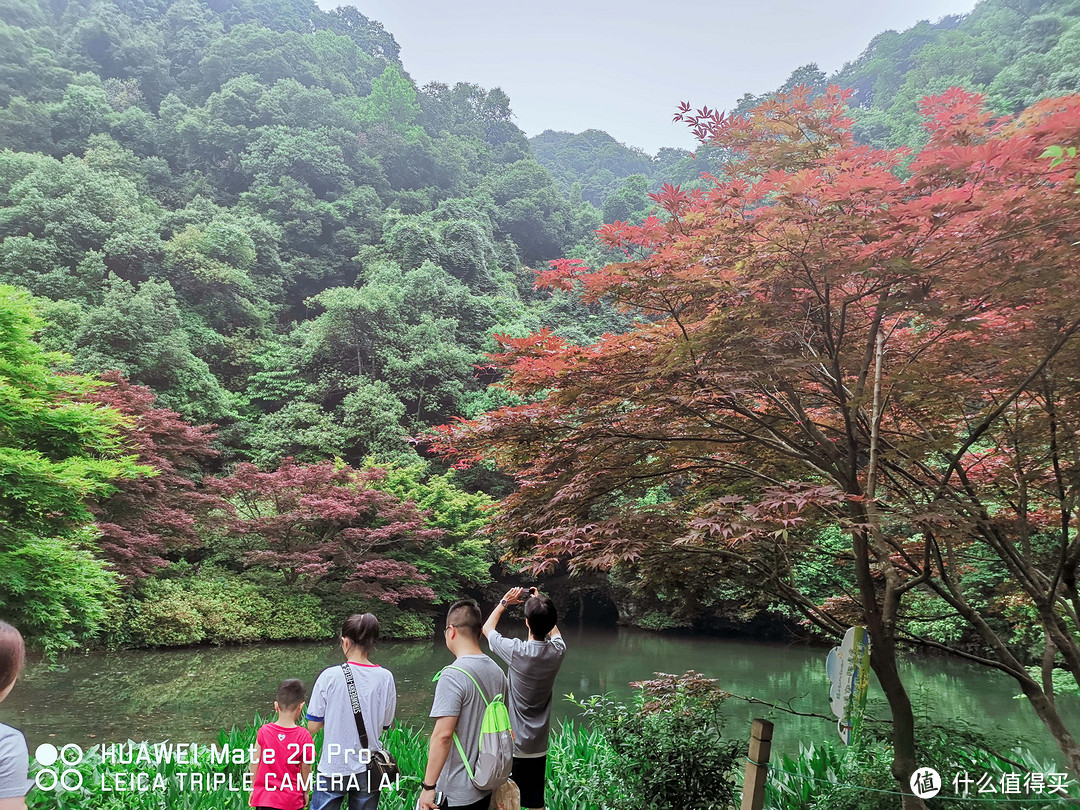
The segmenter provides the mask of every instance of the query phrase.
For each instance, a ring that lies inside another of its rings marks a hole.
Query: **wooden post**
[[[752,725],[740,810],[763,810],[766,783],[774,724],[766,719],[754,718]]]

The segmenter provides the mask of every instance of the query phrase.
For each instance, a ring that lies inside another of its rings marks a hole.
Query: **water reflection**
[[[47,740],[82,743],[133,740],[213,741],[219,728],[247,722],[255,711],[269,712],[277,684],[287,677],[301,677],[309,687],[320,670],[342,660],[338,645],[328,642],[177,650],[111,652],[67,656],[53,670],[41,664],[30,666],[11,697],[0,706],[0,720],[24,729],[32,748]],[[558,696],[571,692],[579,696],[609,691],[624,699],[632,693],[628,683],[650,677],[656,671],[680,673],[691,668],[716,679],[731,692],[781,704],[802,712],[829,715],[827,681],[824,674],[825,649],[798,646],[658,635],[625,630],[570,629],[567,633],[569,652],[556,686]],[[1017,690],[1010,678],[959,662],[920,660],[906,662],[902,669],[918,714],[946,725],[960,723],[994,731],[1007,742],[1027,741],[1039,754],[1058,759],[1027,702],[1013,699]],[[424,642],[382,644],[373,659],[392,668],[399,687],[399,717],[414,724],[426,723],[433,688],[431,677],[451,659],[440,639]],[[774,750],[793,751],[800,741],[822,740],[835,734],[834,724],[817,718],[796,716],[735,701],[729,703],[729,732],[743,737],[753,716],[771,716],[777,724]],[[1061,699],[1063,712],[1080,732],[1080,701]],[[888,712],[875,683],[871,688],[871,715],[885,718]],[[556,716],[572,715],[574,708],[560,699]]]

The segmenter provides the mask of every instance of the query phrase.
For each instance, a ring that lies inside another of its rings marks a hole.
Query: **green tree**
[[[410,552],[395,555],[426,575],[440,602],[453,601],[469,590],[485,585],[491,581],[491,569],[497,560],[497,551],[489,539],[477,533],[487,524],[486,512],[494,503],[487,495],[464,492],[452,471],[436,475],[423,463],[380,467],[369,458],[365,466],[382,469],[385,476],[372,482],[372,486],[394,494],[403,501],[411,501],[422,511],[427,526],[443,531],[440,538]]]
[[[602,211],[603,221],[607,223],[622,222],[630,222],[636,224],[643,222],[653,209],[655,204],[647,197],[649,184],[648,179],[644,174],[636,174],[627,178],[619,189],[604,200]]]
[[[95,634],[117,589],[115,578],[92,553],[95,539],[85,498],[111,494],[115,480],[150,473],[150,468],[137,466],[120,441],[121,415],[115,410],[85,401],[96,384],[89,378],[57,371],[63,356],[43,351],[32,336],[43,326],[26,291],[0,285],[0,613],[51,652],[71,646]]]
[[[224,389],[205,361],[195,356],[174,290],[167,281],[148,281],[137,286],[114,278],[108,283],[102,305],[87,311],[74,340],[73,353],[76,368],[86,371],[118,371],[133,382],[151,387],[158,394],[161,405],[179,412],[193,422],[222,424],[233,421],[238,417],[235,398]]]

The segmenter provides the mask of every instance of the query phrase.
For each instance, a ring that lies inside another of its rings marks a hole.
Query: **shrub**
[[[690,671],[681,676],[658,673],[656,679],[632,684],[640,690],[630,706],[617,703],[606,696],[596,696],[577,703],[606,740],[616,755],[607,763],[618,783],[608,790],[626,790],[618,807],[644,810],[655,807],[683,807],[704,810],[728,807],[735,795],[736,772],[744,741],[723,739],[721,708],[726,695],[713,680]]]
[[[313,640],[333,637],[337,631],[333,625],[332,617],[328,616],[317,596],[307,593],[281,591],[274,599],[270,612],[265,623],[265,638],[276,641],[295,640]]]
[[[382,601],[357,598],[346,593],[313,594],[286,588],[278,578],[235,573],[204,564],[197,573],[179,563],[164,571],[161,578],[145,580],[123,602],[109,611],[106,641],[113,645],[130,644],[153,647],[180,646],[202,643],[227,644],[258,641],[321,640],[335,637],[346,616],[370,611],[378,615],[384,639],[431,638],[433,627],[429,615],[412,613]]]
[[[147,583],[144,592],[146,597],[137,603],[131,625],[132,634],[134,642],[147,646],[180,646],[198,643],[205,639],[202,617],[193,603],[191,596],[176,580],[160,580]]]
[[[321,601],[323,613],[333,628],[331,635],[338,633],[343,620],[350,615],[358,613],[371,612],[378,618],[380,625],[380,634],[382,638],[390,640],[413,639],[428,639],[433,636],[434,626],[429,614],[419,614],[407,611],[395,605],[377,599],[365,598],[346,592],[330,592],[322,595]]]
[[[432,636],[433,624],[429,616],[407,613],[397,610],[389,617],[381,627],[386,637],[393,639],[423,639]]]
[[[30,639],[40,644],[49,656],[92,640],[108,620],[111,605],[117,600],[119,589],[116,577],[88,549],[94,542],[94,531],[85,527],[64,536],[40,536],[27,532],[0,538],[0,612],[10,619],[16,616],[21,631]]]
[[[263,589],[259,584],[230,573],[211,568],[195,574],[172,579],[158,579],[145,582],[133,598],[131,636],[135,643],[147,646],[176,646],[206,642],[221,644],[249,642],[262,639],[279,640],[325,638],[334,634],[326,621],[318,599],[310,595],[270,588]]]

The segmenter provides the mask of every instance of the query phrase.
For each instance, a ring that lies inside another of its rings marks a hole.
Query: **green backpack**
[[[465,669],[451,665],[438,673],[433,680],[437,681],[445,669],[454,669],[464,673],[473,682],[486,706],[482,721],[478,744],[479,755],[475,771],[471,768],[469,759],[455,731],[454,742],[472,783],[478,790],[486,792],[495,790],[508,781],[512,770],[514,745],[509,714],[503,694],[498,694],[489,702],[477,680]]]

